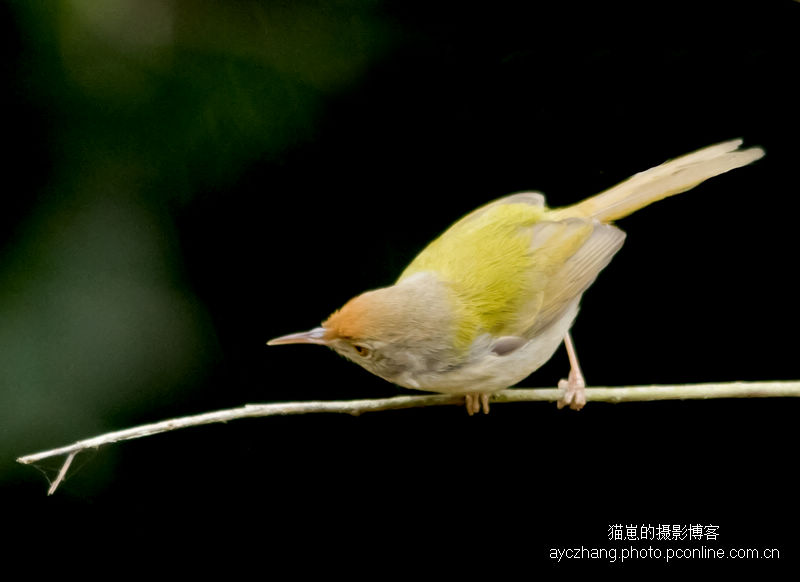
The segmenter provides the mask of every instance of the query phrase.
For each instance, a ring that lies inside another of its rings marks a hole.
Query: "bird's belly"
[[[578,300],[566,309],[564,315],[551,326],[511,353],[503,355],[498,355],[488,350],[460,366],[447,371],[423,372],[401,378],[395,378],[394,382],[408,388],[433,392],[450,393],[493,392],[507,388],[521,381],[548,361],[560,345],[573,322],[578,310]]]
[[[486,360],[466,365],[456,370],[438,374],[434,377],[420,376],[417,382],[421,390],[444,393],[492,392],[507,388],[521,381],[541,366],[532,359],[512,358],[498,356],[488,356]],[[502,358],[505,361],[496,361]],[[525,348],[520,348],[521,353]]]

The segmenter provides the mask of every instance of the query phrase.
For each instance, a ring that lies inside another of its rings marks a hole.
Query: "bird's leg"
[[[465,403],[467,411],[470,416],[481,411],[481,407],[486,415],[489,413],[489,393],[474,393],[465,395]]]
[[[560,409],[567,405],[574,410],[579,410],[586,404],[585,389],[585,381],[580,369],[580,367],[570,333],[568,331],[564,339],[570,363],[570,371],[567,379],[559,381],[558,388],[564,390],[564,393],[557,403],[557,407]]]
[[[481,393],[480,395],[480,399],[482,406],[484,414],[489,414],[489,394],[487,393]]]
[[[471,416],[479,411],[478,403],[476,394],[465,394],[465,404],[468,415]]]

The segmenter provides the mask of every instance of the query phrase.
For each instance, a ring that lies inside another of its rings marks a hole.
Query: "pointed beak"
[[[267,345],[298,344],[313,344],[326,345],[329,343],[324,338],[326,331],[324,327],[318,327],[308,331],[286,335],[271,340],[267,342]]]

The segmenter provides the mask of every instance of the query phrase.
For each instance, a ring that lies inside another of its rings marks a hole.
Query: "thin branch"
[[[50,488],[48,490],[48,496],[53,494],[64,479],[69,468],[75,456],[77,455],[78,451],[73,451],[68,455],[59,472],[55,480],[51,484]]]
[[[75,455],[82,451],[121,441],[139,438],[188,427],[229,421],[244,418],[315,413],[345,413],[357,416],[365,412],[445,405],[464,404],[464,395],[436,395],[400,396],[388,398],[342,401],[320,401],[256,404],[172,419],[113,432],[76,442],[70,445],[21,457],[16,460],[23,464],[32,464],[48,458],[64,455],[68,456],[57,477],[51,485],[49,494],[53,493],[62,481]],[[781,382],[748,382],[647,386],[614,388],[604,387],[586,388],[587,401],[616,403],[625,402],[688,399],[775,397],[800,397],[800,381],[785,381]],[[499,391],[491,395],[491,403],[546,401],[551,402],[556,401],[562,396],[562,389],[527,389],[517,388]]]

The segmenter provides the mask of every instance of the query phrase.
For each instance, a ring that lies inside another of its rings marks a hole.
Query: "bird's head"
[[[353,298],[315,329],[279,337],[269,341],[267,345],[298,344],[316,344],[326,346],[378,376],[399,384],[414,387],[414,382],[407,379],[411,375],[431,367],[436,356],[452,350],[452,334],[453,324],[450,307],[441,292],[425,284],[419,285],[412,282],[366,292]]]
[[[350,300],[342,308],[335,312],[320,326],[307,331],[283,336],[269,341],[267,345],[298,344],[315,344],[327,346],[349,359],[361,364],[371,359],[375,354],[376,348],[385,345],[386,339],[396,331],[397,323],[392,316],[392,310],[381,297],[380,290],[365,293]]]

